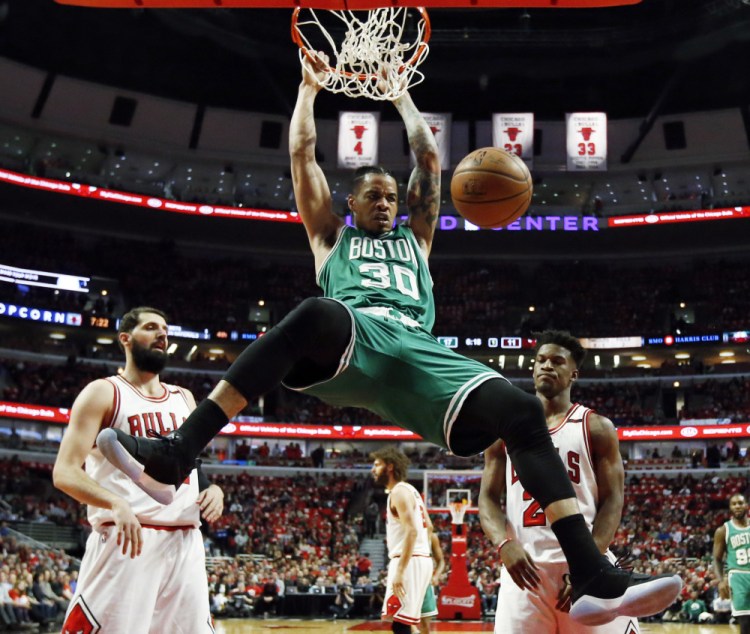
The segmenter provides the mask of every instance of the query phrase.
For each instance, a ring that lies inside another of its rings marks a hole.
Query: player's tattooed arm
[[[406,200],[410,218],[410,223],[413,227],[415,222],[424,222],[434,234],[439,214],[440,200],[440,176],[421,169],[417,167],[411,174]]]
[[[430,251],[440,209],[440,186],[441,170],[438,147],[433,132],[413,102],[409,94],[406,93],[393,102],[400,114],[406,127],[410,147],[415,157],[416,165],[410,177],[406,199],[409,216],[409,225],[427,255]]]

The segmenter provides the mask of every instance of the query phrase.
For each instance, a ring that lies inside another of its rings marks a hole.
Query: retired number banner
[[[370,112],[340,112],[339,120],[338,167],[355,169],[361,166],[378,165],[378,144],[379,114]]]
[[[607,171],[607,118],[606,113],[592,112],[588,113],[566,113],[567,133],[567,170],[572,171]]]
[[[534,113],[495,113],[492,120],[493,128],[493,145],[521,157],[529,168],[533,167],[534,121]]]

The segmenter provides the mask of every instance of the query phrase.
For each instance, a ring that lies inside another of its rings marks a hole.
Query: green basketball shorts
[[[435,337],[418,326],[406,324],[413,321],[392,309],[381,307],[354,309],[342,303],[350,313],[352,320],[352,336],[334,377],[311,385],[295,385],[285,382],[286,387],[310,394],[336,407],[361,407],[376,413],[384,419],[418,434],[428,441],[449,449],[452,427],[466,398],[472,390],[488,380],[506,378],[481,363],[458,354],[437,341]]]

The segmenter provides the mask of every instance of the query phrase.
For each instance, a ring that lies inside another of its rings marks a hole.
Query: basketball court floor
[[[304,633],[319,634],[344,634],[364,632],[390,632],[390,627],[387,623],[376,621],[346,620],[333,622],[329,620],[315,619],[306,620],[302,619],[226,619],[214,622],[217,634],[300,634]],[[643,623],[641,627],[641,634],[726,634],[740,632],[737,626],[721,625],[659,624],[653,623]],[[476,621],[455,621],[451,622],[433,622],[432,632],[442,634],[457,634],[487,632],[493,632],[493,623]]]

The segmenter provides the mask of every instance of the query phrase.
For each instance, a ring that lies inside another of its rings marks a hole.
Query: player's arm
[[[85,387],[76,399],[71,410],[69,425],[63,437],[53,470],[53,482],[55,487],[69,495],[80,503],[112,510],[117,533],[117,544],[122,546],[123,555],[130,549],[131,558],[140,554],[142,546],[141,526],[127,501],[103,487],[85,472],[83,466],[86,458],[94,446],[103,422],[110,415],[114,394],[114,385],[100,378]]]
[[[606,417],[591,413],[589,417],[589,428],[594,466],[599,498],[599,504],[593,523],[592,535],[599,550],[604,553],[612,542],[621,520],[624,498],[624,469],[619,449],[619,443],[616,430],[612,422]]]
[[[430,528],[430,535],[431,551],[434,562],[433,579],[432,581],[433,585],[438,585],[441,576],[445,569],[445,559],[438,535]]]
[[[713,543],[713,566],[718,582],[718,588],[721,598],[726,599],[730,598],[730,594],[727,579],[725,575],[724,564],[726,556],[726,525],[724,523],[715,531]]]
[[[498,440],[483,452],[485,464],[482,474],[478,499],[478,508],[481,527],[483,531],[492,544],[497,547],[507,539],[506,516],[499,501],[505,492],[505,485],[506,479],[505,474],[507,457],[502,440]]]
[[[534,560],[517,540],[508,537],[506,526],[506,515],[499,502],[506,488],[506,464],[508,459],[503,441],[499,440],[484,451],[485,463],[482,475],[478,500],[478,506],[481,527],[492,544],[499,548],[502,561],[516,585],[523,590],[537,588],[540,580]]]
[[[393,101],[405,124],[410,147],[415,156],[416,165],[410,177],[406,198],[409,217],[408,224],[427,257],[430,252],[440,210],[440,192],[441,170],[438,147],[434,134],[412,100],[411,96],[407,92]]]
[[[440,577],[445,569],[445,560],[438,535],[434,531],[434,526],[428,513],[425,513],[425,521],[428,533],[428,541],[430,545],[431,554],[434,561],[432,584],[434,585],[438,585]]]
[[[404,530],[405,537],[402,550],[392,582],[393,592],[398,598],[403,600],[405,593],[405,588],[403,584],[403,576],[412,556],[419,529],[419,522],[425,521],[418,515],[415,501],[407,487],[396,487],[391,494],[391,507],[395,510],[396,515]]]
[[[289,148],[291,163],[291,172],[296,205],[308,235],[311,247],[316,257],[320,249],[325,250],[333,245],[337,231],[344,221],[333,213],[331,193],[325,176],[315,157],[315,150],[317,135],[314,114],[314,101],[322,87],[318,80],[323,80],[326,57],[313,52],[316,62],[311,62],[306,59],[303,64],[302,77],[294,110],[290,124],[289,137]]]

